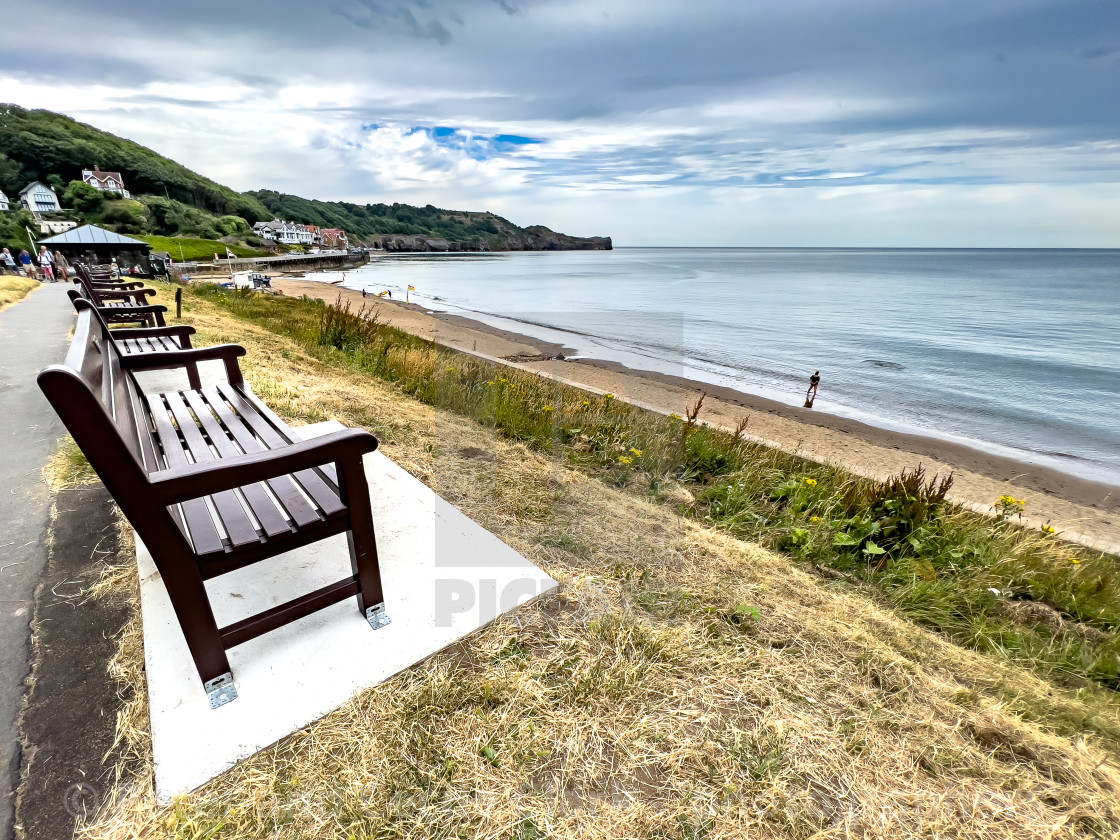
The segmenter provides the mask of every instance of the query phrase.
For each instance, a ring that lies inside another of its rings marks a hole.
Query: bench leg
[[[179,557],[167,557],[165,562],[157,564],[201,680],[213,707],[236,698],[231,671],[226,653],[195,558],[189,554]]]
[[[373,522],[371,513],[369,491],[361,460],[356,463],[344,464],[340,462],[336,464],[341,498],[347,508],[350,519],[350,529],[347,534],[353,574],[358,576],[360,588],[357,598],[359,609],[375,630],[391,622],[384,608],[384,599]]]

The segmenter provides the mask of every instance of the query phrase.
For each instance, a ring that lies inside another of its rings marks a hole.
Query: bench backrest
[[[148,473],[159,468],[141,393],[132,374],[122,367],[120,353],[103,322],[91,308],[78,313],[74,338],[63,363],[48,366],[38,375],[38,384],[91,465],[134,526],[151,512]]]

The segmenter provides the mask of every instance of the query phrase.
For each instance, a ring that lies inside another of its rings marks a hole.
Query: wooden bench
[[[193,349],[191,337],[197,332],[194,327],[186,325],[173,325],[161,327],[144,327],[140,328],[116,327],[108,332],[122,355],[127,356],[149,353],[188,350]],[[107,327],[99,311],[88,299],[80,297],[72,297],[72,302],[77,312],[89,310],[97,321]],[[186,366],[189,386],[193,388],[202,387],[197,364],[191,363]]]
[[[246,350],[234,345],[131,355],[122,354],[106,325],[89,309],[79,312],[74,339],[63,363],[46,367],[37,378],[41,389],[153,557],[163,579],[198,672],[213,708],[237,697],[226,650],[352,596],[374,630],[387,624],[363,455],[377,449],[377,438],[362,430],[348,429],[303,442],[245,386],[237,360]],[[225,627],[218,628],[203,583],[207,580],[343,532],[347,534],[353,574],[335,583]],[[210,387],[144,395],[138,386],[133,371],[177,368],[212,359],[224,361],[229,382]]]
[[[78,288],[68,290],[67,294],[75,304],[80,299],[84,299],[96,308],[106,322],[114,324],[137,323],[145,327],[166,327],[165,315],[167,306],[146,303],[148,293],[154,295],[156,291],[149,289],[141,290],[115,291],[91,289],[81,284]]]

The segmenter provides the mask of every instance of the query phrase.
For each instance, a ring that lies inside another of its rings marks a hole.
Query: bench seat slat
[[[206,388],[203,392],[209,402],[239,445],[248,453],[265,452],[267,447],[260,441],[215,388]],[[322,517],[301,494],[289,476],[267,481],[269,487],[279,500],[298,527],[303,528],[321,521]]]
[[[278,448],[288,445],[294,441],[279,433],[268,410],[261,405],[263,411],[227,383],[218,384],[219,389],[258,436],[271,448]],[[294,474],[306,492],[323,511],[328,516],[345,510],[337,490],[327,484],[316,470],[305,470]]]
[[[240,488],[253,512],[268,537],[276,537],[280,535],[290,533],[291,527],[283,514],[264,490],[259,483]],[[198,391],[190,390],[183,393],[215,447],[223,457],[234,457],[242,454],[242,450],[238,448],[230,438],[227,431],[214,415],[212,408]]]
[[[224,546],[214,524],[204,499],[192,499],[181,504],[185,527],[196,553],[203,554],[224,551]],[[163,459],[167,468],[188,466],[189,462],[178,439],[178,435],[164,410],[148,410],[148,414],[154,422],[156,435],[161,444]]]
[[[228,490],[212,495],[211,499],[225,528],[232,546],[238,547],[259,541],[259,535],[256,528],[250,520],[235,492]],[[160,395],[174,417],[185,445],[196,463],[214,461],[215,457],[187,406],[178,392],[170,392]]]

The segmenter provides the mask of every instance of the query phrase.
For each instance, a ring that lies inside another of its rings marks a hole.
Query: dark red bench
[[[75,336],[64,362],[42,370],[37,381],[56,412],[151,553],[163,579],[204,687],[214,708],[236,697],[226,650],[352,596],[373,628],[387,625],[363,455],[377,449],[377,439],[363,430],[348,429],[303,442],[245,386],[237,360],[246,351],[235,344],[123,356],[105,324],[88,308],[78,314]],[[225,627],[218,628],[204,586],[204,581],[343,532],[348,536],[352,575],[321,589]],[[143,394],[133,371],[181,368],[214,358],[225,362],[228,382],[205,388]]]

